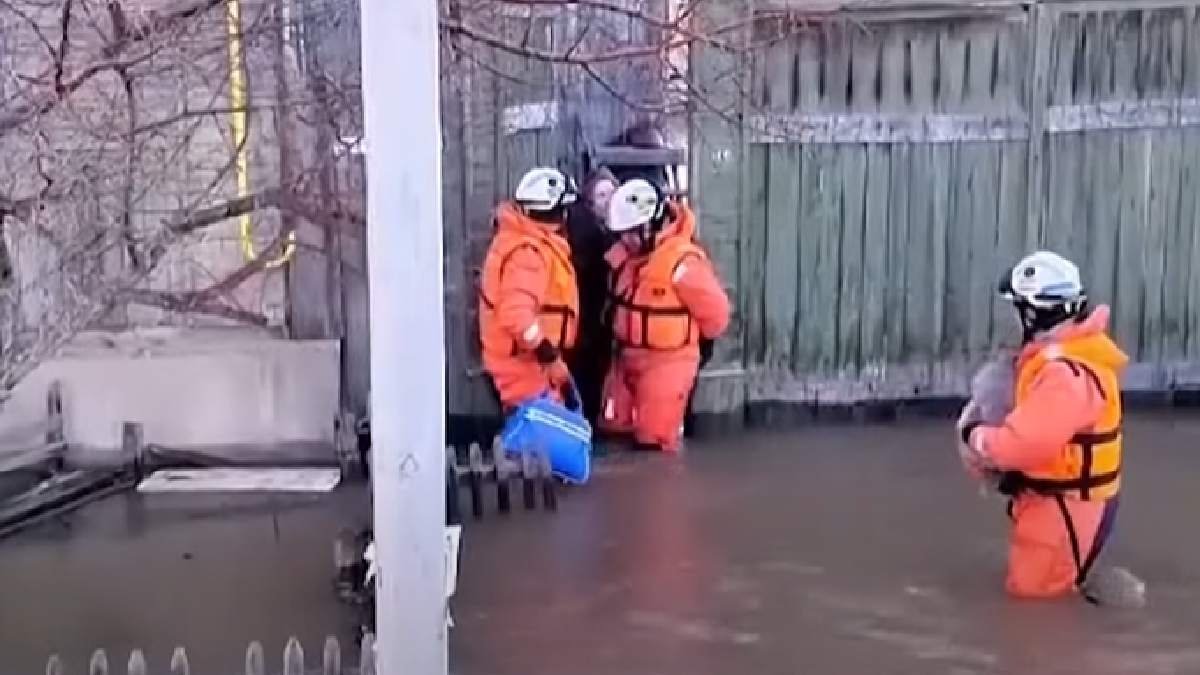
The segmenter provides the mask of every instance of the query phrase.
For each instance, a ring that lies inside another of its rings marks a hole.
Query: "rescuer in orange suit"
[[[574,397],[562,352],[572,348],[576,342],[579,306],[577,282],[564,229],[567,208],[575,201],[577,193],[571,180],[555,168],[535,168],[524,175],[518,184],[512,201],[500,204],[495,213],[495,232],[483,265],[480,293],[479,322],[484,368],[491,377],[506,411],[548,392],[562,400],[564,393]]]
[[[667,201],[654,185],[638,178],[621,185],[610,199],[607,226],[621,238],[605,256],[612,270],[610,285],[610,313],[616,354],[606,382],[600,429],[613,433],[632,433],[639,448],[678,452],[687,403],[699,368],[710,358],[713,342],[726,330],[730,317],[730,303],[707,255],[696,242],[696,223],[692,212],[682,203]]]
[[[1120,374],[1128,359],[1107,334],[1109,310],[1105,305],[1089,310],[1077,266],[1052,252],[1037,252],[1020,261],[1001,281],[1001,294],[1014,303],[1024,330],[1024,345],[1016,358],[1013,408],[998,426],[981,423],[976,403],[969,403],[958,422],[967,470],[996,477],[999,490],[1010,497],[1012,525],[1006,587],[1011,595],[1024,598],[1052,598],[1078,593],[1095,602],[1087,588],[1088,576],[1111,533],[1118,507],[1122,460],[1122,418]]]

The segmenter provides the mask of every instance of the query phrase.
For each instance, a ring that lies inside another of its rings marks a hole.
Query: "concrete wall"
[[[333,340],[287,341],[259,331],[214,329],[204,330],[155,329],[121,334],[87,333],[57,358],[45,363],[19,385],[0,412],[0,438],[13,437],[45,417],[48,386],[55,379],[62,381],[66,439],[72,446],[102,450],[120,447],[122,421],[135,421],[144,424],[146,442],[174,447],[233,445],[258,446],[334,443],[333,423],[339,407],[339,345]]]

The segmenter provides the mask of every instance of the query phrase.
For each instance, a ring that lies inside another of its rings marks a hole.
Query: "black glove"
[[[707,339],[703,339],[699,342],[700,358],[700,367],[703,368],[710,362],[714,354],[715,340]]]
[[[547,340],[543,339],[534,350],[535,357],[540,364],[544,365],[548,365],[552,364],[559,359],[560,353],[558,349]]]
[[[561,386],[561,393],[564,403],[569,410],[579,410],[581,407],[581,401],[577,390],[573,382],[569,380]]]

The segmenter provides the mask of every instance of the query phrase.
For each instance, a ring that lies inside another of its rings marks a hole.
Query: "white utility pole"
[[[441,192],[438,42],[438,0],[361,0],[362,90],[364,103],[368,197],[367,215],[371,342],[371,418],[375,540],[379,574],[377,590],[377,662],[380,675],[444,675],[448,668],[444,545],[445,521],[445,367],[443,311],[443,237]]]

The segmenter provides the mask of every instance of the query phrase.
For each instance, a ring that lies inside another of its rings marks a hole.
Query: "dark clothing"
[[[634,179],[643,179],[657,186],[661,189],[665,188],[667,184],[667,172],[665,168],[660,166],[636,166],[624,167],[618,166],[610,168],[614,174],[621,183],[627,182]]]
[[[585,203],[577,203],[568,216],[567,232],[579,290],[580,310],[577,346],[568,357],[568,364],[575,379],[586,416],[594,425],[600,413],[603,385],[611,358],[612,344],[611,328],[605,318],[608,288],[608,267],[603,256],[616,240],[597,220]]]

